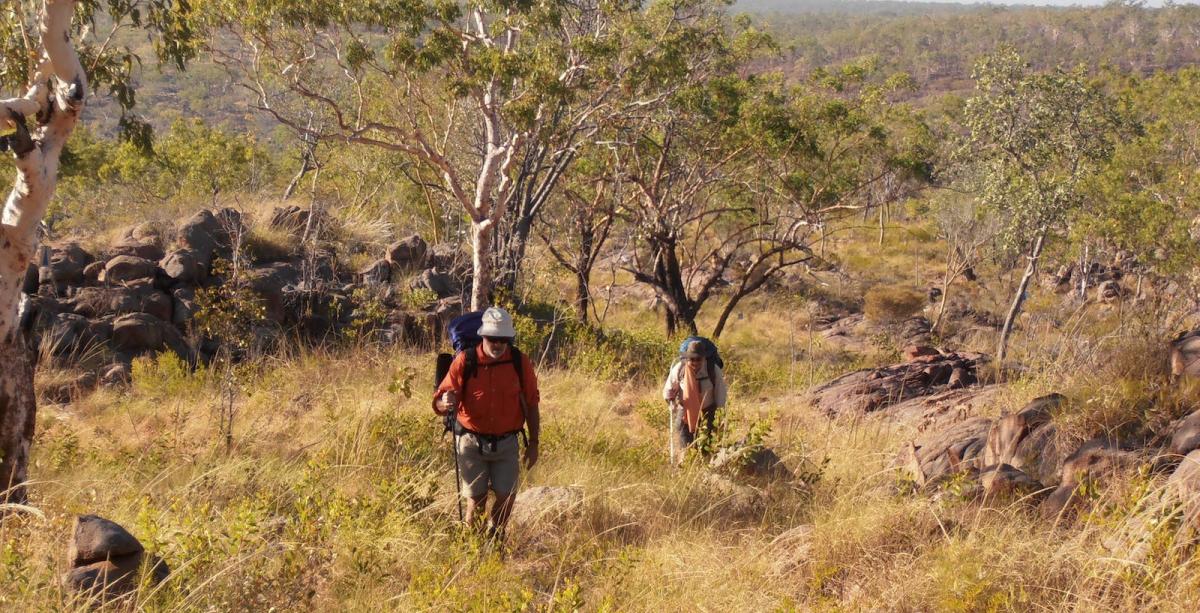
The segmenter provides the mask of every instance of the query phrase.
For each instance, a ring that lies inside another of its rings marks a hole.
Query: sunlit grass
[[[728,362],[730,442],[762,423],[771,425],[766,441],[796,475],[791,481],[717,477],[695,463],[673,470],[667,463],[665,406],[659,396],[659,364],[679,340],[663,336],[661,315],[644,307],[640,288],[621,288],[606,316],[605,331],[626,334],[620,344],[591,346],[587,335],[542,367],[543,458],[522,487],[562,486],[579,493],[579,504],[512,527],[504,554],[456,527],[455,489],[448,443],[430,410],[431,354],[361,345],[329,349],[294,349],[251,361],[231,381],[215,370],[190,371],[175,358],[138,359],[129,389],[103,389],[67,404],[40,406],[30,511],[15,511],[0,520],[0,609],[69,610],[91,606],[65,592],[60,582],[73,514],[98,513],[126,526],[173,568],[167,583],[142,588],[132,599],[141,610],[383,610],[788,611],[1187,610],[1200,594],[1189,540],[1155,531],[1145,554],[1132,555],[1139,519],[1164,490],[1162,475],[1128,474],[1095,493],[1094,510],[1063,526],[1041,519],[1028,501],[992,507],[953,492],[913,494],[905,487],[895,459],[912,430],[876,417],[831,420],[809,408],[804,394],[811,385],[894,356],[895,347],[879,347],[864,355],[840,351],[814,330],[811,296],[778,291],[746,299],[735,311],[719,342]],[[1069,400],[1052,418],[1062,437],[1076,442],[1138,423],[1150,428],[1194,409],[1194,389],[1167,380],[1154,315],[1106,307],[1080,309],[1038,288],[1012,342],[1017,369],[978,413],[995,418],[1049,392],[1063,392]],[[840,290],[852,299],[865,279],[920,288],[937,274],[936,251],[915,228],[887,232],[882,249],[868,230],[839,239],[856,277]],[[542,259],[528,296],[557,296],[537,308],[565,315],[571,286]],[[1003,292],[991,282],[960,287],[957,295],[983,310],[1003,309]],[[235,391],[234,442],[227,448],[219,433],[217,412],[229,384]],[[993,334],[955,335],[956,349],[991,350]],[[46,368],[39,377],[42,388],[73,379],[76,371]],[[549,330],[527,327],[524,343],[550,342]],[[369,221],[357,231],[365,246],[382,240]],[[705,309],[699,320],[704,332],[715,324],[716,309]],[[653,363],[633,372],[625,362],[639,356]]]

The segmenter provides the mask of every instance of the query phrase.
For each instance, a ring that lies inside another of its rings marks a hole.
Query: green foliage
[[[259,191],[272,187],[278,176],[278,171],[268,150],[253,137],[210,126],[198,120],[176,121],[166,133],[150,141],[150,149],[144,150],[130,143],[107,137],[84,124],[74,131],[63,152],[57,195],[48,210],[46,222],[53,229],[84,233],[102,232],[113,226],[172,216],[178,208],[187,207],[189,215],[197,202],[209,207],[216,195],[230,192]],[[262,244],[274,252],[278,252],[277,246]]]
[[[411,288],[400,293],[399,300],[401,305],[410,310],[421,310],[430,306],[438,301],[438,294],[429,288],[417,287],[419,288]]]
[[[181,70],[197,54],[199,42],[194,26],[191,3],[174,0],[80,0],[75,3],[75,15],[69,33],[87,73],[90,88],[94,91],[107,90],[108,96],[117,103],[118,126],[126,141],[145,143],[148,136],[147,126],[132,113],[140,83],[137,73],[143,62],[153,57],[161,65],[169,64]],[[38,31],[42,3],[9,3],[0,12],[0,87],[11,89],[27,87],[42,45]],[[139,47],[121,34],[125,30],[137,30],[151,50]]]
[[[81,459],[81,453],[80,442],[78,434],[71,424],[54,424],[48,431],[39,434],[36,444],[44,446],[43,452],[47,459],[50,467],[55,470],[60,470],[72,466]]]
[[[135,392],[146,397],[157,398],[188,397],[192,396],[201,390],[206,380],[204,366],[197,366],[195,371],[182,359],[172,351],[165,351],[152,356],[139,356],[133,360],[131,370],[131,380]]]
[[[1004,224],[1000,236],[1017,249],[1023,249],[1037,236],[1061,225],[1071,213],[1086,203],[1084,184],[1112,154],[1115,143],[1126,126],[1112,98],[1088,80],[1082,66],[1069,71],[1060,68],[1046,72],[1031,72],[1016,51],[1006,48],[980,59],[973,74],[976,84],[976,95],[968,100],[964,111],[964,124],[970,133],[958,155],[968,169],[968,179],[975,183],[981,200]]]
[[[880,323],[896,323],[912,316],[921,310],[925,303],[926,298],[922,293],[910,287],[877,285],[870,288],[865,294],[863,311],[866,318],[872,321]]]
[[[395,394],[399,393],[406,399],[411,399],[413,395],[413,384],[417,374],[416,370],[410,367],[397,371],[388,386],[389,393]]]
[[[205,125],[201,120],[179,121],[174,123],[163,137],[155,141],[150,152],[129,143],[123,143],[117,147],[111,158],[98,172],[100,180],[127,186],[142,195],[162,199],[184,196],[214,197],[218,194],[229,191],[261,189],[275,179],[272,159],[252,136],[236,135]]]
[[[1193,238],[1192,223],[1200,211],[1193,196],[1198,190],[1197,154],[1193,146],[1200,123],[1200,97],[1195,93],[1200,85],[1200,70],[1187,68],[1175,73],[1161,73],[1145,79],[1130,78],[1120,90],[1131,113],[1138,115],[1143,129],[1133,138],[1119,142],[1112,158],[1092,183],[1089,196],[1095,203],[1092,213],[1076,215],[1072,225],[1077,240],[1098,239],[1102,248],[1114,253],[1122,251],[1135,256],[1140,268],[1163,274],[1179,273],[1200,259],[1200,248]]]
[[[740,429],[737,423],[729,423],[729,411],[718,411],[719,419],[711,436],[702,432],[695,444],[696,449],[703,454],[715,453],[723,448],[735,449],[737,455],[726,465],[727,469],[739,470],[750,463],[754,455],[763,449],[772,429],[772,425],[778,416],[774,415],[752,420],[746,428],[744,436],[735,441],[731,440],[735,429]],[[813,474],[807,475],[812,478]]]
[[[565,335],[571,348],[565,354],[570,365],[603,379],[620,381],[635,378],[656,380],[665,374],[675,359],[678,345],[658,332],[646,329],[628,331],[620,329],[610,330],[601,332],[589,326],[577,324],[573,321],[566,326]]]
[[[1195,65],[1200,59],[1197,49],[1179,36],[1161,36],[1162,32],[1178,32],[1200,24],[1200,9],[1189,3],[1106,2],[1103,6],[1025,6],[1010,4],[1001,8],[985,4],[896,2],[879,1],[850,3],[824,0],[781,2],[777,0],[742,0],[735,10],[751,12],[781,44],[782,50],[770,64],[797,80],[820,69],[832,71],[867,57],[875,57],[885,71],[909,73],[919,86],[915,99],[968,88],[974,59],[1005,45],[1013,47],[1037,69],[1083,64],[1094,70],[1112,66],[1128,72],[1143,73],[1162,68]]]
[[[653,399],[643,399],[638,401],[634,408],[634,412],[639,416],[642,421],[656,431],[664,433],[669,431],[670,425],[670,412],[666,403],[665,403],[657,397]]]
[[[213,276],[225,277],[225,282],[198,290],[196,294],[196,312],[190,326],[202,336],[220,340],[222,345],[238,351],[244,351],[252,348],[256,337],[256,329],[267,324],[265,305],[261,297],[244,282],[232,262],[219,258],[213,264]]]
[[[355,307],[351,324],[345,332],[348,339],[355,340],[367,340],[370,334],[381,327],[385,323],[388,316],[388,308],[377,291],[365,286],[355,287],[351,295],[351,302]]]

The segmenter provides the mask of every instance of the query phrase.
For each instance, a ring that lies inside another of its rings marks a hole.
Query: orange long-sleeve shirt
[[[519,382],[516,369],[511,362],[512,356],[510,347],[497,359],[489,358],[480,345],[474,349],[478,358],[478,366],[473,377],[467,385],[467,395],[463,394],[464,373],[466,362],[466,353],[458,353],[434,396],[434,407],[442,393],[453,390],[459,399],[456,415],[458,421],[465,429],[484,434],[499,435],[519,430],[524,426],[525,420],[520,401],[522,389],[527,407],[539,407],[540,397],[536,376],[532,363],[526,355],[522,354],[523,385]]]

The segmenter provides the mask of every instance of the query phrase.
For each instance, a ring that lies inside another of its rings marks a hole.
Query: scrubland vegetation
[[[5,610],[792,611],[1192,611],[1200,595],[1195,569],[1200,488],[1186,489],[1188,461],[1175,440],[1197,407],[1197,380],[1173,367],[1170,342],[1196,323],[1198,70],[1196,8],[1015,9],[867,4],[849,13],[814,4],[812,13],[732,18],[707,1],[594,8],[594,39],[578,50],[555,33],[571,6],[512,6],[536,42],[514,57],[461,53],[426,39],[380,51],[394,24],[452,33],[466,18],[439,4],[401,12],[393,2],[286,4],[198,2],[193,21],[171,21],[173,3],[136,3],[156,18],[133,18],[111,3],[96,27],[121,26],[90,66],[97,84],[138,87],[140,101],[99,96],[68,144],[41,242],[105,253],[134,227],[152,229],[168,249],[179,222],[201,209],[236,208],[245,223],[193,318],[174,323],[190,348],[128,355],[100,345],[67,353],[40,334],[37,413],[26,501],[5,503],[0,521],[0,607]],[[543,402],[542,460],[523,481],[513,525],[502,547],[458,525],[453,463],[428,395],[447,313],[470,310],[472,264],[489,198],[508,199],[494,228],[495,301],[516,313],[517,343],[537,364]],[[959,445],[938,474],[927,474],[913,444],[979,417],[994,425],[1053,392],[1063,396],[1048,412],[1036,454],[1059,461],[1094,443],[1112,452],[1120,469],[1038,474],[1035,489],[1001,497],[983,476],[989,467]],[[743,455],[716,469],[696,452],[677,470],[667,463],[667,415],[659,387],[682,339],[693,331],[716,337],[727,364],[731,400],[707,449]],[[171,570],[116,601],[71,591],[62,581],[74,517],[92,512],[122,524]],[[818,408],[809,391],[852,371],[918,363],[923,349],[979,363],[967,384],[938,383],[917,399],[843,411]],[[348,311],[316,335],[263,320],[264,300],[226,271],[299,262],[330,271],[301,290],[345,297]],[[367,278],[391,243],[413,233],[449,254],[448,263]],[[265,63],[281,69],[298,32],[346,35],[320,50],[332,64],[254,79]],[[556,79],[571,48],[610,69],[591,80]],[[130,359],[129,381],[80,387],[79,376]],[[499,143],[466,118],[492,109],[514,139]],[[388,128],[344,124],[351,93]],[[271,221],[288,204],[321,221],[299,228]],[[745,461],[769,448],[787,471],[752,471]],[[448,297],[418,281],[430,269],[455,278]],[[483,74],[507,81],[487,103],[474,103]],[[262,65],[237,54],[250,42],[275,45]],[[1073,504],[1048,515],[1045,500],[1063,486]],[[14,35],[33,22],[13,13],[0,32]],[[33,297],[68,302],[42,278]],[[6,70],[27,49],[2,43]],[[491,168],[506,150],[529,163]],[[406,149],[415,136],[440,135],[419,151]],[[146,62],[122,74],[122,52]],[[417,333],[391,336],[401,315]],[[2,77],[8,86],[27,76],[14,68]],[[497,33],[480,26],[468,46]]]
[[[238,374],[238,416],[233,448],[223,446],[217,417],[222,382],[207,370],[191,372],[171,354],[136,361],[132,388],[100,391],[66,405],[44,405],[40,411],[31,505],[40,512],[12,515],[3,522],[5,602],[21,610],[80,606],[57,582],[73,514],[99,511],[128,527],[173,566],[170,580],[137,593],[136,603],[149,610],[303,608],[646,610],[692,606],[746,610],[1017,610],[1052,608],[1185,610],[1194,588],[1186,548],[1167,540],[1156,557],[1133,566],[1108,550],[1130,516],[1157,485],[1144,471],[1093,493],[1096,509],[1070,527],[1044,522],[1023,502],[988,506],[951,486],[936,496],[908,494],[893,457],[910,432],[882,420],[825,418],[805,405],[805,385],[872,359],[840,360],[818,340],[808,343],[806,320],[765,301],[749,306],[727,341],[734,387],[727,417],[732,440],[761,422],[771,426],[766,441],[797,474],[793,480],[714,484],[700,463],[673,472],[666,463],[664,417],[654,378],[667,365],[669,340],[648,331],[635,355],[658,351],[658,359],[639,359],[637,372],[603,372],[604,362],[586,355],[544,367],[544,458],[524,486],[559,485],[580,488],[582,505],[516,525],[503,554],[455,526],[453,472],[440,426],[429,412],[425,381],[431,366],[428,352],[358,346],[296,350],[247,363]],[[1112,311],[1082,318],[1109,344],[1086,347],[1084,337],[1038,326],[1017,342],[1017,357],[1032,363],[985,411],[998,415],[1048,391],[1061,390],[1072,402],[1055,420],[1077,439],[1190,411],[1189,389],[1177,390],[1162,375],[1159,344],[1140,342],[1135,322],[1121,332]],[[1049,345],[1064,346],[1053,363],[1032,360]],[[911,240],[896,239],[885,253],[898,254]],[[1030,314],[1049,321],[1056,309]]]

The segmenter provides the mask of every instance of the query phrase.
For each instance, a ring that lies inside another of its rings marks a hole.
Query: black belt
[[[486,445],[490,447],[489,453],[495,451],[495,447],[499,442],[512,436],[518,435],[525,436],[524,428],[500,434],[491,434],[481,433],[468,429],[455,419],[453,425],[453,432],[456,437],[467,434],[474,436],[481,448]]]

